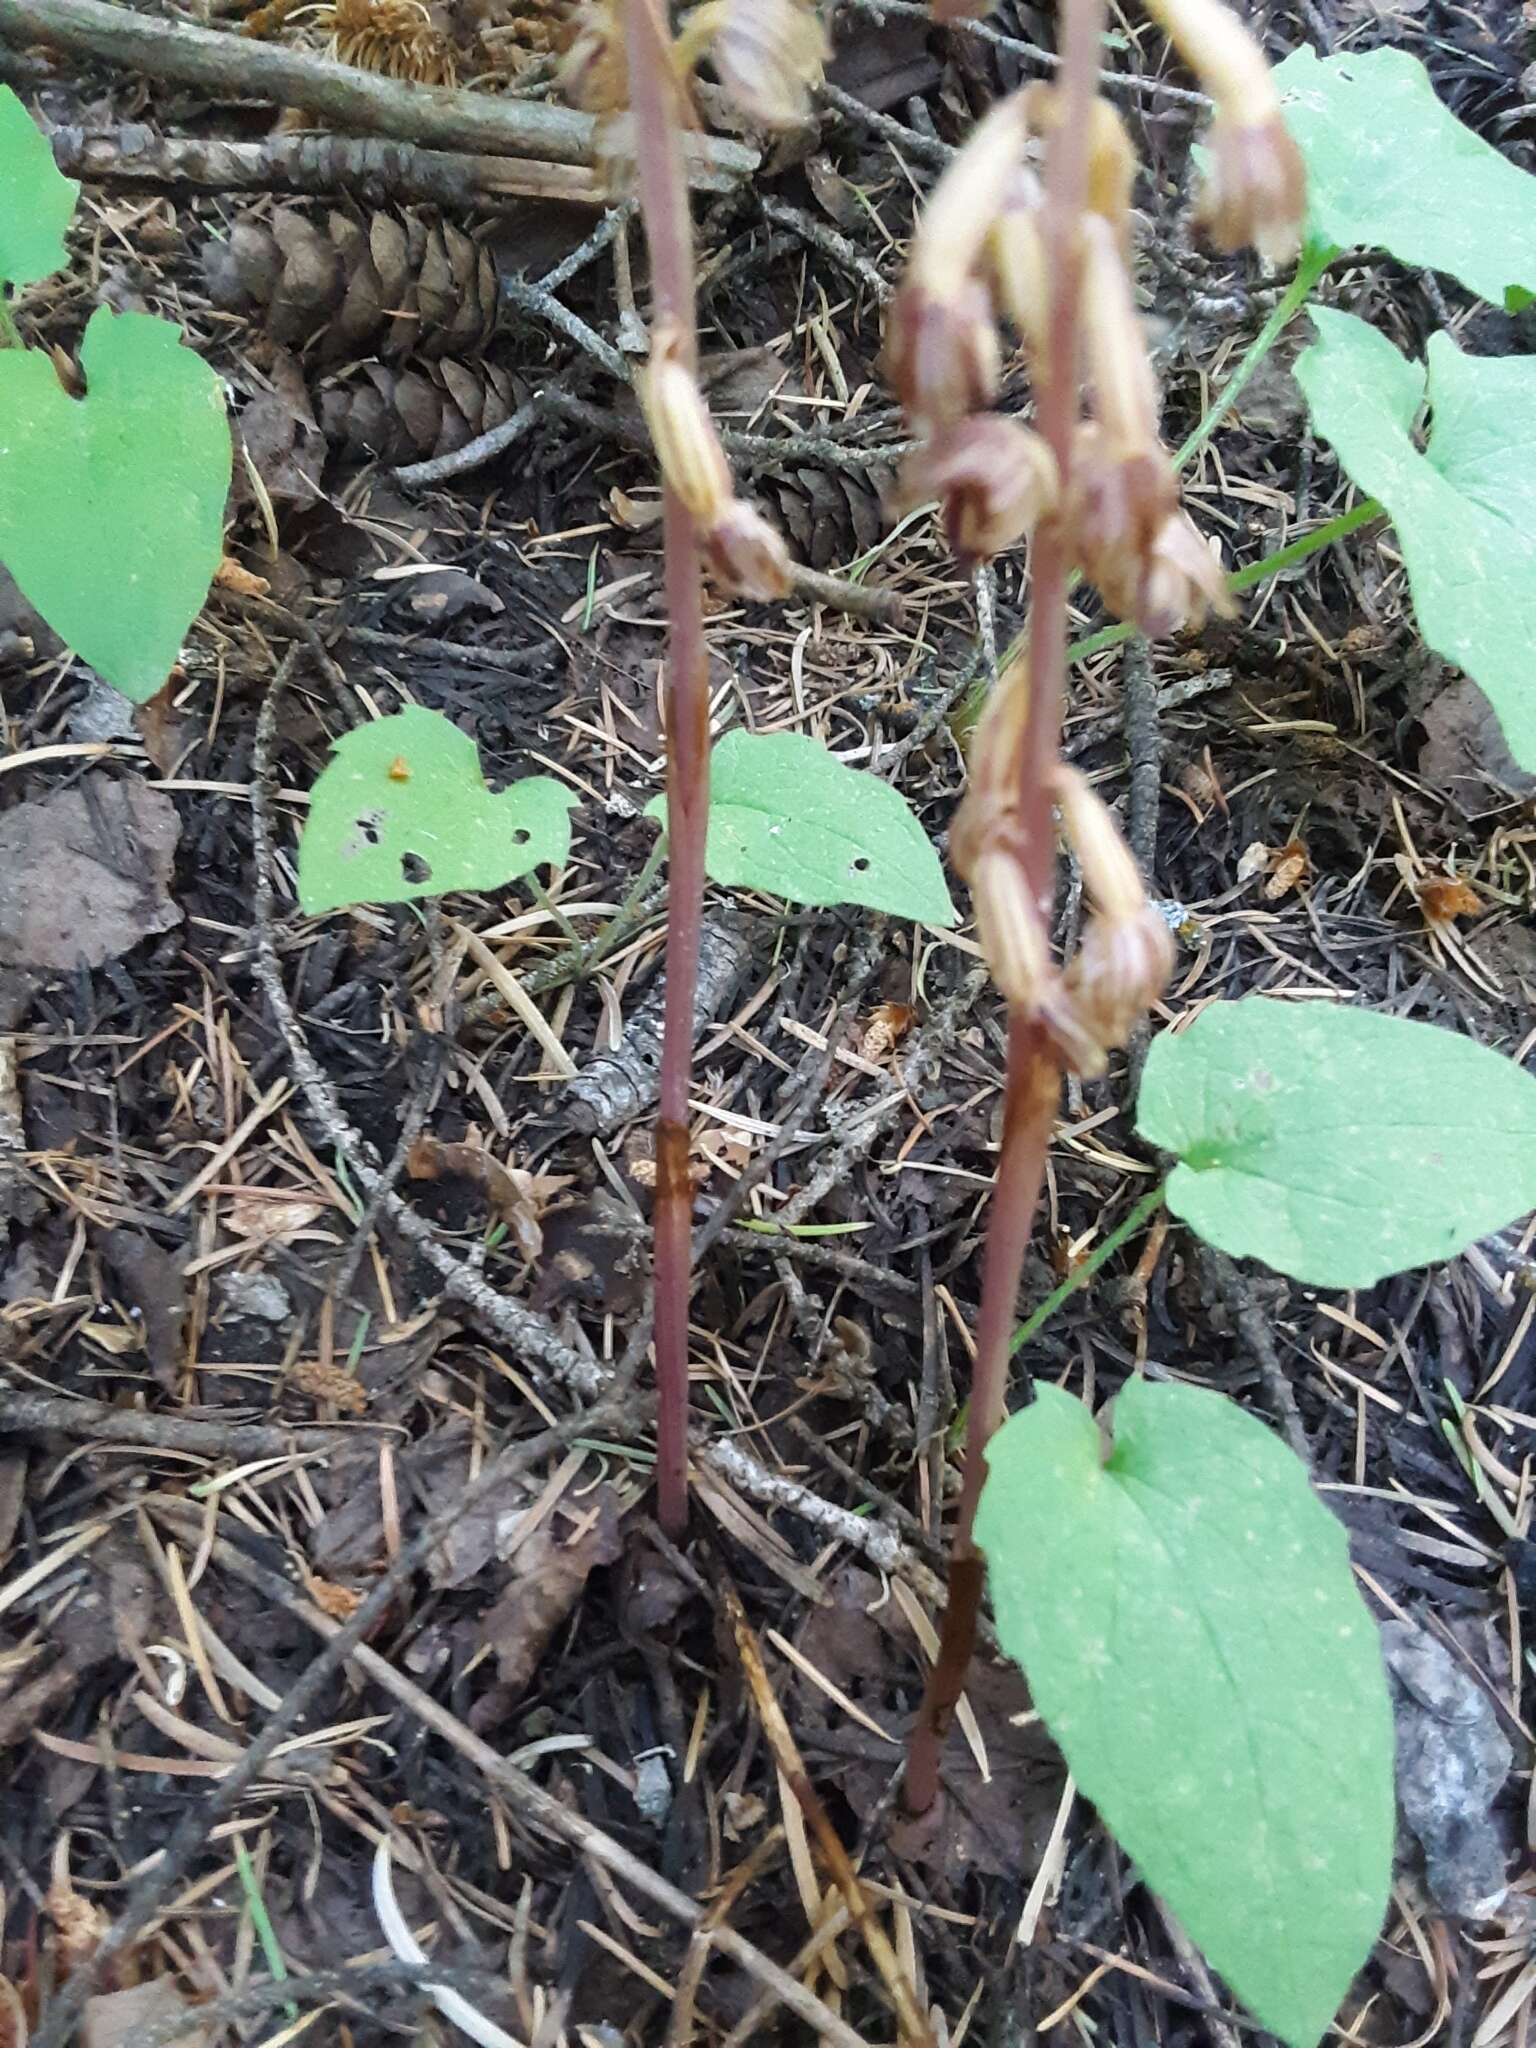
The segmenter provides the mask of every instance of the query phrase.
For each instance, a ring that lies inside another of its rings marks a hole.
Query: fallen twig
[[[357,1429],[258,1423],[236,1423],[118,1407],[94,1400],[44,1395],[0,1384],[0,1436],[59,1436],[83,1442],[97,1441],[220,1459],[247,1460],[336,1448],[344,1436]]]
[[[441,148],[475,150],[573,165],[593,161],[594,122],[590,116],[553,104],[389,78],[303,51],[144,15],[104,0],[0,0],[0,40],[25,46],[43,42],[78,57],[98,59],[139,75],[293,107],[372,134]],[[695,136],[690,160],[731,181],[749,177],[760,161],[758,152],[728,139]]]
[[[685,1926],[698,1930],[716,1950],[773,1992],[780,2002],[814,2030],[816,2037],[840,2048],[862,2048],[859,2036],[797,1980],[730,1927],[713,1922],[704,1908],[582,1815],[554,1797],[360,1639],[356,1616],[343,1628],[234,1545],[215,1538],[213,1553],[224,1567],[258,1587],[328,1641],[303,1682],[322,1664],[328,1677],[344,1662],[381,1688],[476,1769],[522,1819],[565,1842],[612,1873]],[[420,1536],[409,1547],[418,1564],[428,1547]],[[468,1503],[457,1503],[433,1520],[445,1524]],[[64,2038],[40,2036],[36,2048],[52,2048]],[[598,1427],[601,1417],[596,1409],[578,1426]],[[270,1724],[255,1745],[266,1752],[269,1748]],[[188,1511],[177,1502],[159,1511],[183,1515]],[[286,1699],[280,1718],[291,1725]],[[548,1436],[535,1440],[547,1454]],[[374,1607],[379,1587],[364,1605]]]
[[[606,185],[583,166],[423,148],[406,141],[330,134],[276,134],[258,142],[238,142],[216,137],[169,136],[146,124],[130,123],[110,129],[56,126],[48,136],[60,171],[87,180],[190,187],[213,191],[265,191],[316,196],[347,194],[375,207],[392,200],[463,209],[515,198],[554,199],[597,206],[607,204]]]
[[[32,2048],[64,2048],[72,2040],[88,1998],[115,1958],[131,1950],[178,1886],[218,1820],[233,1809],[265,1772],[275,1750],[363,1641],[387,1616],[403,1587],[476,1500],[544,1460],[587,1431],[617,1430],[640,1420],[644,1405],[634,1395],[630,1384],[644,1344],[622,1362],[609,1397],[487,1461],[467,1485],[426,1521],[377,1580],[345,1625],[334,1624],[294,1598],[291,1604],[331,1639],[305,1669],[238,1760],[176,1827],[163,1852],[117,1908],[99,1944],[81,1964],[40,2021]],[[276,1573],[262,1573],[269,1590],[287,1585]],[[228,1544],[226,1563],[241,1555]],[[187,1512],[185,1503],[173,1502],[174,1510]]]

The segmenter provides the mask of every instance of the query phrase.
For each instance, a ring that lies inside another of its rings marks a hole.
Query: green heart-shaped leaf
[[[712,749],[707,872],[721,886],[745,886],[811,906],[854,904],[943,928],[957,920],[936,852],[904,798],[886,782],[837,761],[819,742],[797,734],[755,735],[736,728]],[[666,821],[666,798],[656,797],[644,814]]]
[[[1275,68],[1287,125],[1307,161],[1309,237],[1340,248],[1381,248],[1409,265],[1444,271],[1493,304],[1513,307],[1536,283],[1536,181],[1455,117],[1438,97],[1420,60],[1393,47],[1324,57],[1302,45]]]
[[[163,687],[221,558],[222,520],[231,471],[231,443],[220,382],[200,358],[180,344],[180,329],[155,317],[101,309],[92,316],[79,352],[88,392],[78,401],[64,392],[49,355],[32,349],[0,349],[0,558],[30,602],[75,652],[134,701],[145,701]]]
[[[541,865],[561,865],[569,854],[571,790],[552,777],[525,778],[496,794],[487,787],[474,741],[436,711],[412,707],[351,731],[337,742],[332,760],[316,782],[299,852],[299,892],[302,908],[311,914],[350,904],[407,901],[457,890],[491,890]]]
[[[1468,357],[1443,331],[1429,338],[1427,374],[1366,322],[1343,312],[1315,307],[1310,314],[1319,338],[1299,356],[1295,370],[1320,435],[1330,441],[1352,479],[1387,508],[1401,540],[1417,621],[1427,644],[1470,674],[1492,701],[1511,750],[1523,767],[1536,770],[1536,685],[1532,679],[1531,649],[1536,638],[1536,357]],[[1413,437],[1414,417],[1427,394],[1432,414],[1427,446],[1421,453]]]
[[[1253,1256],[1300,1281],[1331,1288],[1367,1287],[1396,1271],[1449,1257],[1536,1207],[1536,1080],[1512,1061],[1456,1033],[1418,1022],[1323,1002],[1293,1003],[1256,997],[1206,1006],[1186,1031],[1159,1036],[1146,1061],[1137,1108],[1137,1133],[1180,1159],[1167,1182],[1168,1207],[1209,1242],[1235,1256]]]
[[[1309,2048],[1327,2026],[1378,1934],[1388,1901],[1394,1835],[1393,1724],[1377,1632],[1353,1584],[1344,1530],[1313,1493],[1303,1466],[1260,1422],[1208,1390],[1131,1379],[1114,1404],[1114,1447],[1106,1457],[1094,1415],[1071,1395],[1048,1385],[992,1438],[977,1522],[1002,1646],[1024,1667],[1037,1706],[1080,1785],[1158,1894],[1264,2025],[1298,2048]]]
[[[0,291],[7,285],[27,284],[48,276],[66,263],[64,236],[75,211],[80,185],[59,173],[50,147],[13,90],[0,83]]]

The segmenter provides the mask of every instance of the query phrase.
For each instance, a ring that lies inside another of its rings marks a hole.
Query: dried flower
[[[761,602],[781,600],[791,594],[793,573],[791,560],[782,537],[752,504],[733,497],[720,517],[704,530],[702,540],[706,557],[717,581],[736,594]]]
[[[1173,966],[1173,936],[1160,913],[1145,902],[1136,912],[1120,918],[1101,916],[1089,919],[1078,949],[1061,980],[1057,998],[1045,1004],[1044,1019],[1069,1065],[1087,1079],[1104,1073],[1109,1050],[1125,1044],[1137,1024],[1162,992]]]
[[[982,853],[970,877],[979,937],[993,980],[1007,1001],[1038,1012],[1047,1007],[1058,983],[1044,920],[1029,884],[1017,849],[1000,842]]]
[[[331,30],[328,54],[343,63],[410,82],[449,86],[458,83],[453,43],[437,26],[423,0],[337,0],[320,18]]]
[[[639,393],[664,477],[702,529],[713,528],[735,497],[731,472],[693,368],[686,359],[682,333],[673,322],[658,326],[653,336],[650,357],[639,379]]]
[[[1086,1077],[1103,1072],[1109,1048],[1122,1044],[1165,984],[1173,964],[1172,938],[1164,919],[1148,904],[1141,876],[1109,810],[1077,770],[1059,763],[1055,773],[1055,789],[1065,835],[1078,856],[1094,910],[1054,1000],[1046,1005],[1045,1018],[1069,1064]]]
[[[695,373],[686,360],[681,329],[665,323],[653,335],[651,356],[639,381],[640,395],[665,481],[682,501],[698,527],[704,553],[718,581],[736,593],[763,601],[784,598],[792,586],[792,566],[782,539],[754,507],[736,496],[730,469]]]
[[[1158,437],[1158,391],[1143,341],[1130,281],[1112,226],[1095,216],[1084,223],[1084,321],[1095,418],[1074,441],[1071,518],[1079,558],[1113,612],[1154,634],[1220,601],[1220,570],[1206,556],[1194,557],[1178,506],[1176,478],[1169,455]]]
[[[988,292],[978,279],[966,279],[947,297],[935,296],[909,275],[896,294],[890,313],[884,367],[918,433],[929,433],[987,407],[996,393],[1001,371],[1001,353]]]
[[[1269,262],[1285,261],[1298,247],[1305,214],[1305,171],[1300,153],[1285,127],[1273,76],[1259,42],[1220,0],[1147,0],[1148,10],[1163,27],[1218,104],[1210,137],[1211,165],[1199,209],[1200,220],[1223,251],[1251,244]]]
[[[1127,451],[1112,441],[1098,425],[1080,427],[1074,444],[1069,501],[1069,516],[1078,559],[1115,616],[1142,624],[1147,608],[1146,589],[1157,539],[1177,510],[1177,488],[1167,453],[1157,442],[1146,442]]]
[[[766,128],[793,128],[810,119],[810,92],[819,85],[830,52],[826,34],[815,11],[802,0],[711,0],[688,16],[675,45],[676,62],[685,74],[707,53],[724,87],[749,119]]]
[[[928,434],[988,405],[996,389],[1001,361],[990,296],[980,278],[991,232],[1009,197],[1029,134],[1025,92],[1003,99],[984,117],[938,182],[914,234],[907,273],[891,309],[886,355],[888,374],[918,432]]]
[[[1041,437],[1010,417],[982,413],[942,430],[911,457],[902,476],[903,491],[911,503],[934,497],[942,501],[948,539],[955,554],[967,565],[990,558],[1015,544],[1055,507],[1059,489],[1057,466],[1048,446]]]
[[[1250,244],[1268,264],[1283,264],[1296,254],[1305,215],[1305,170],[1301,156],[1278,111],[1262,123],[1240,125],[1218,114],[1210,134],[1211,168],[1199,201],[1198,218],[1218,248],[1229,252]]]
[[[1203,538],[1183,510],[1173,512],[1157,531],[1143,585],[1139,606],[1143,630],[1154,637],[1188,627],[1200,628],[1211,611],[1225,618],[1235,614],[1236,605],[1229,590],[1218,553]]]
[[[599,116],[620,112],[628,105],[628,78],[624,37],[616,0],[581,0],[575,15],[575,31],[559,67],[558,84],[562,94],[572,105]]]

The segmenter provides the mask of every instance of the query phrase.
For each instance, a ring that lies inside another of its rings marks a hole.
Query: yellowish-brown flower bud
[[[968,780],[966,794],[951,824],[950,855],[956,870],[969,880],[986,842],[1014,817],[1020,804],[1023,750],[1030,715],[1031,681],[1027,653],[1022,648],[1001,670],[985,701],[967,748]]]
[[[1187,627],[1200,628],[1211,611],[1228,618],[1237,611],[1218,555],[1203,538],[1183,510],[1171,514],[1157,534],[1143,587],[1140,608],[1144,631],[1153,637]]]
[[[702,549],[715,577],[731,591],[763,602],[787,597],[792,584],[792,566],[783,540],[753,506],[736,496],[730,469],[696,376],[685,357],[681,333],[675,326],[663,325],[653,335],[651,356],[639,379],[639,392],[665,481],[683,502],[699,530]]]
[[[750,120],[768,129],[801,126],[810,116],[810,92],[819,84],[830,52],[825,32],[815,10],[800,0],[711,0],[688,15],[674,49],[681,69],[690,70],[707,52],[725,89]]]
[[[1087,1079],[1105,1072],[1108,1050],[1125,1044],[1137,1024],[1165,988],[1174,959],[1172,935],[1158,910],[1145,903],[1132,914],[1118,919],[1100,915],[1089,920],[1078,949],[1063,975],[1056,998],[1044,1004],[1044,1017],[1068,1065]]]
[[[1046,345],[1050,300],[1049,270],[1040,226],[1041,188],[1035,173],[1022,166],[1010,185],[1007,196],[989,235],[986,257],[991,282],[999,307],[1021,334],[1038,359]]]
[[[1007,1001],[1037,1010],[1045,1005],[1058,980],[1045,924],[1016,851],[1000,842],[984,848],[970,877],[980,942],[995,983]]]
[[[936,497],[942,503],[949,545],[964,565],[987,559],[1018,543],[1056,505],[1059,489],[1057,465],[1045,441],[1013,418],[981,413],[940,431],[911,457],[903,473],[903,491],[910,503]]]
[[[782,537],[748,501],[733,497],[720,517],[701,534],[706,559],[718,583],[737,594],[760,602],[777,601],[789,596],[792,586],[792,563]]]
[[[717,525],[735,497],[730,469],[696,377],[685,356],[681,333],[671,324],[659,326],[653,336],[651,354],[638,380],[639,393],[665,481],[677,494],[700,527],[707,530]]]
[[[1137,1022],[1164,987],[1173,963],[1172,938],[1165,921],[1148,903],[1142,878],[1112,814],[1078,770],[1061,763],[1055,771],[1055,791],[1065,835],[1078,857],[1093,910],[1077,952],[1065,972],[1055,999],[1045,1006],[1045,1018],[1069,1065],[1087,1077],[1103,1072],[1108,1049],[1124,1043]]]
[[[1142,442],[1127,452],[1094,423],[1080,429],[1074,443],[1068,516],[1077,558],[1115,616],[1141,624],[1147,607],[1147,582],[1157,541],[1177,509],[1177,485],[1168,455],[1158,442]]]
[[[1057,763],[1053,777],[1053,792],[1059,809],[1063,833],[1081,863],[1085,888],[1098,911],[1112,920],[1136,915],[1146,902],[1145,890],[1138,867],[1118,828],[1113,814],[1079,771],[1065,763]]]
[[[990,232],[1006,201],[1029,135],[1024,93],[1014,93],[989,111],[939,180],[914,233],[906,276],[890,311],[886,351],[886,370],[918,432],[930,433],[988,405],[996,389],[1000,358],[991,302],[980,275]]]
[[[1251,245],[1268,264],[1282,264],[1296,254],[1305,217],[1306,193],[1304,162],[1278,111],[1264,121],[1240,125],[1220,114],[1210,132],[1211,165],[1198,207],[1198,218],[1218,248],[1228,252]]]
[[[1148,11],[1163,27],[1218,104],[1210,139],[1211,164],[1198,215],[1220,249],[1253,245],[1267,261],[1280,262],[1295,252],[1305,215],[1305,171],[1300,153],[1285,127],[1273,75],[1258,41],[1221,0],[1147,0]]]
[[[628,80],[624,37],[616,0],[582,0],[575,14],[575,33],[562,58],[558,76],[559,90],[570,103],[593,114],[606,115],[620,111],[628,105]]]
[[[1112,226],[1095,214],[1082,223],[1084,255],[1082,321],[1096,417],[1110,441],[1126,452],[1157,440],[1159,404],[1155,377],[1147,354],[1130,275]]]
[[[1136,168],[1135,151],[1121,117],[1108,101],[1098,96],[1092,102],[1089,131],[1087,210],[1111,224],[1118,240],[1128,248],[1129,213]],[[1025,89],[1027,114],[1033,132],[1049,139],[1059,119],[1060,88],[1038,81]]]

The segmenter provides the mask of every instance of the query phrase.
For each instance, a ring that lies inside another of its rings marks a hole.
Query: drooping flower
[[[1266,261],[1280,263],[1296,252],[1305,219],[1306,175],[1300,152],[1285,127],[1274,77],[1258,40],[1220,0],[1146,0],[1148,10],[1164,29],[1216,102],[1216,114],[1209,137],[1210,167],[1199,205],[1199,218],[1219,248],[1229,251],[1251,244]]]
[[[815,10],[803,0],[711,0],[688,15],[675,45],[678,64],[686,72],[707,53],[729,95],[753,123],[772,129],[797,127],[810,118],[810,93],[819,85],[830,53],[826,33]]]
[[[885,359],[887,371],[917,432],[927,435],[989,405],[999,380],[1000,352],[991,299],[982,275],[989,238],[1020,168],[1029,131],[1025,91],[998,102],[980,122],[938,182],[914,233],[906,275],[890,311]]]
[[[1044,440],[1012,417],[987,413],[973,416],[939,432],[911,456],[902,475],[903,492],[910,503],[936,497],[942,503],[949,545],[966,566],[985,560],[1016,544],[1055,506],[1060,490],[1056,462]]]
[[[686,507],[699,531],[702,549],[718,581],[739,594],[761,601],[783,598],[792,588],[792,566],[783,540],[754,506],[736,496],[730,468],[678,328],[663,324],[653,334],[651,356],[639,380],[639,392],[664,478]]]

